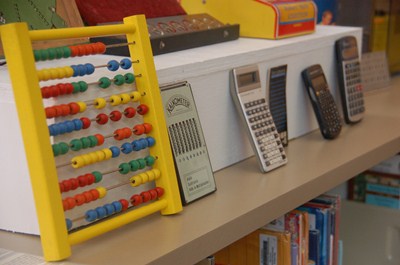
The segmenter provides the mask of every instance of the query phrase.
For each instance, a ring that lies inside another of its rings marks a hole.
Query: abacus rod
[[[44,40],[65,39],[74,38],[91,37],[96,36],[117,35],[121,35],[129,33],[134,33],[136,30],[134,24],[118,24],[116,25],[92,26],[87,27],[71,28],[65,28],[46,30],[35,30],[29,31],[29,36],[32,41]]]

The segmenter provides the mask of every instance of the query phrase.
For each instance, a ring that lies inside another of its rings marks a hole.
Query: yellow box
[[[193,14],[196,13],[208,13],[224,23],[236,24],[240,24],[240,37],[250,37],[272,39],[278,39],[300,35],[311,33],[315,31],[317,10],[314,2],[307,0],[295,0],[291,1],[283,0],[237,0],[233,1],[227,0],[182,0],[181,3],[186,12]]]

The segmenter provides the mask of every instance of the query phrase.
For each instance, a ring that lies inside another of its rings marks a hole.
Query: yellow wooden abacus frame
[[[182,208],[172,154],[170,146],[158,83],[144,14],[124,18],[124,24],[72,28],[29,31],[26,23],[18,23],[8,24],[0,27],[0,32],[14,94],[29,170],[37,214],[44,257],[48,261],[62,260],[71,255],[71,245],[82,242],[158,211],[165,215],[174,214],[180,212]],[[49,133],[41,95],[32,46],[32,42],[37,41],[126,34],[128,43],[134,43],[129,46],[132,61],[140,61],[133,66],[134,74],[141,74],[141,77],[136,79],[137,90],[144,95],[140,101],[149,106],[150,113],[144,117],[144,121],[153,124],[157,124],[149,135],[155,138],[157,142],[150,150],[150,155],[161,158],[156,165],[163,175],[156,181],[156,185],[162,187],[166,193],[156,201],[141,207],[116,216],[71,233],[67,231],[59,186],[55,161],[49,137]]]

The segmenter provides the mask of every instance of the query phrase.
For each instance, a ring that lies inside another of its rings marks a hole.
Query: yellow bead
[[[49,70],[50,74],[50,79],[58,79],[59,77],[59,72],[57,68],[53,68]]]
[[[110,98],[110,102],[112,106],[115,106],[120,105],[122,100],[120,96],[118,95],[112,95]]]
[[[79,101],[80,102],[75,102],[79,105],[80,109],[79,112],[81,112],[81,113],[85,111],[87,108],[87,104],[85,102]]]
[[[97,162],[101,161],[99,156],[97,152],[92,152],[88,154],[91,158],[93,163],[97,163]]]
[[[145,173],[140,173],[139,175],[141,178],[143,183],[149,182],[149,176]]]
[[[95,152],[97,157],[98,157],[98,161],[102,161],[106,159],[106,154],[101,150],[99,151],[97,151]]]
[[[94,161],[93,161],[91,156],[89,155],[91,154],[86,154],[82,155],[82,157],[84,161],[85,165],[89,165],[94,163]]]
[[[132,101],[133,101],[135,102],[140,100],[141,98],[141,94],[137,91],[133,91],[135,92],[132,92],[130,96],[131,96]]]
[[[161,175],[161,173],[159,169],[154,168],[154,169],[151,170],[153,171],[155,175],[155,179],[159,179]]]
[[[153,170],[148,170],[150,171],[145,172],[148,176],[148,180],[150,181],[154,181],[155,179],[155,172],[154,174]]]
[[[63,66],[65,73],[66,71],[65,77],[72,77],[74,72],[73,68],[69,66],[65,66],[64,68]]]
[[[97,191],[98,189],[99,194],[99,198],[102,198],[106,196],[107,192],[106,188],[102,187],[96,187]]]
[[[132,187],[136,187],[142,184],[142,178],[138,175],[136,175],[130,178],[130,184]]]
[[[131,99],[129,94],[125,93],[120,95],[122,103],[125,104],[129,103]]]
[[[112,158],[112,151],[110,149],[106,148],[101,150],[105,155],[105,159],[103,160],[107,160]]]
[[[72,157],[71,163],[73,168],[79,168],[85,166],[85,162],[82,156],[77,156],[73,158]]]
[[[104,108],[106,105],[107,104],[105,99],[103,98],[97,98],[94,100],[95,106],[95,108],[100,109]]]

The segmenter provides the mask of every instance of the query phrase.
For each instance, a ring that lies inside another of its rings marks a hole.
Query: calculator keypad
[[[244,109],[250,130],[258,146],[259,151],[263,159],[264,167],[271,169],[283,164],[286,163],[286,157],[283,146],[281,142],[280,137],[275,126],[273,119],[268,106],[265,99],[261,97],[261,99],[254,100],[244,103]]]
[[[348,62],[343,65],[344,69],[345,84],[347,96],[347,103],[348,114],[350,117],[361,114],[365,111],[363,94],[362,89],[361,77],[360,70],[360,62],[358,60],[354,61]]]
[[[322,123],[323,121],[322,132],[323,134],[328,136],[328,138],[334,137],[336,135],[340,132],[342,127],[339,113],[337,107],[329,90],[325,89],[326,90],[321,90],[318,94],[319,101],[321,106],[321,112],[323,118]]]

